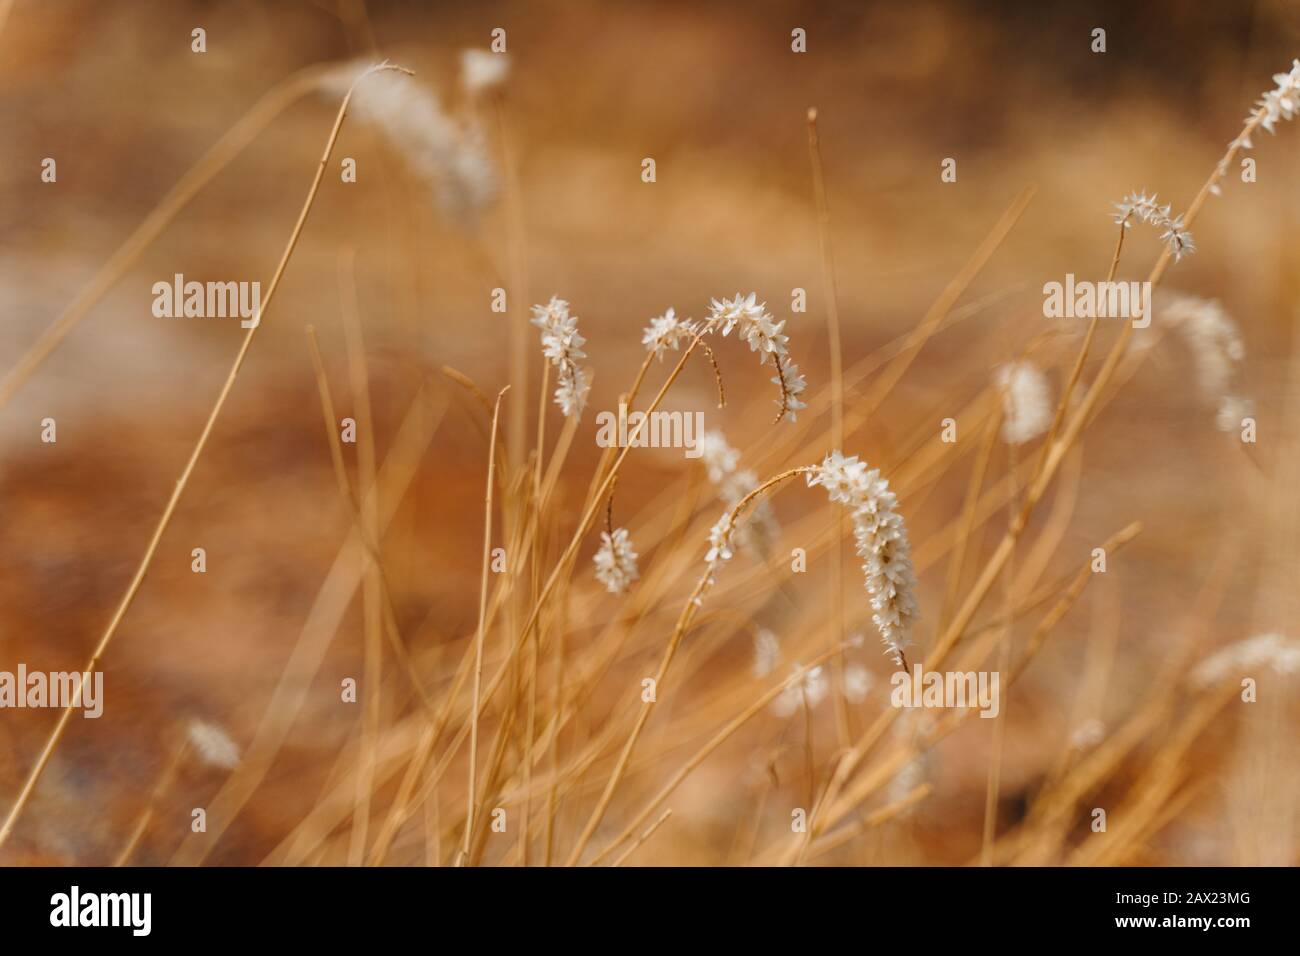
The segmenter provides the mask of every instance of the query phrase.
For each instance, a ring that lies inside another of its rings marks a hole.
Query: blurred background
[[[910,430],[955,412],[1043,327],[1041,285],[1069,273],[1101,279],[1114,251],[1113,202],[1143,187],[1184,210],[1271,79],[1300,53],[1300,7],[1288,2],[1025,3],[338,2],[16,1],[0,33],[0,360],[13,368],[175,183],[270,90],[312,65],[394,60],[483,151],[496,183],[490,201],[451,213],[427,174],[417,138],[404,147],[358,112],[346,122],[299,246],[146,582],[105,661],[106,715],[73,722],[0,863],[112,863],[194,717],[219,723],[237,743],[251,739],[350,521],[340,506],[303,326],[315,325],[340,416],[355,415],[341,315],[340,256],[352,257],[381,460],[422,382],[450,403],[385,539],[385,570],[402,630],[420,661],[462,644],[476,627],[485,449],[481,411],[436,372],[449,364],[493,395],[508,379],[508,318],[490,307],[511,269],[502,145],[517,169],[525,302],[565,297],[578,315],[595,375],[591,409],[612,409],[642,360],[641,328],[666,309],[702,318],[710,298],[755,290],[788,325],[792,352],[816,392],[829,381],[825,306],[804,114],[817,107],[847,366],[912,329],[1023,188],[1037,188],[1024,215],[960,302],[984,304],[934,340],[849,448],[874,461],[898,454]],[[1118,723],[1168,667],[1261,632],[1294,630],[1299,601],[1294,490],[1279,485],[1295,425],[1294,365],[1300,300],[1296,129],[1256,136],[1257,183],[1232,172],[1195,225],[1197,252],[1170,270],[1165,286],[1220,301],[1243,335],[1242,390],[1256,402],[1261,438],[1254,458],[1214,427],[1214,409],[1191,387],[1192,359],[1179,341],[1165,342],[1089,430],[1080,489],[1057,573],[1130,520],[1145,524],[1114,576],[1075,607],[1008,710],[1002,791],[1009,824],[1042,781],[1067,735],[1089,646],[1109,640],[1115,649],[1098,721]],[[155,318],[151,286],[162,279],[269,281],[308,188],[340,96],[333,87],[292,100],[164,228],[0,412],[0,669],[76,670],[109,621],[240,344],[237,320]],[[1190,755],[1196,789],[1129,863],[1296,863],[1294,685],[1275,681],[1249,715],[1216,720]],[[357,720],[333,690],[362,667],[361,601],[348,610],[276,763],[208,859],[257,864],[311,810]],[[841,863],[962,863],[979,852],[989,730],[979,727],[936,757],[931,797]],[[736,808],[751,806],[756,743],[743,737],[692,775],[673,802],[674,817],[638,859],[661,864],[734,862]],[[747,353],[719,348],[729,407],[715,413],[708,368],[689,367],[667,407],[702,408],[738,449],[761,445],[770,426],[772,390]],[[167,863],[221,773],[185,763],[160,808],[133,862]],[[0,808],[7,808],[41,749],[55,713],[0,711]],[[462,50],[482,48],[504,27],[511,70],[498,99],[469,96],[459,77]],[[590,412],[577,431],[555,513],[571,529],[598,455]],[[685,467],[678,453],[650,452],[619,484],[626,518]],[[965,467],[906,514],[916,544],[954,520],[964,492]],[[1154,233],[1132,230],[1119,275],[1140,280],[1160,252]],[[530,333],[529,382],[515,383],[535,420],[538,366]],[[744,637],[710,667],[747,669]],[[923,578],[927,616],[944,591],[939,574]],[[814,505],[797,494],[775,504],[783,520]],[[340,182],[340,158],[357,159],[357,183]],[[790,314],[792,289],[807,289],[808,312]],[[888,664],[872,650],[866,658],[884,688]],[[191,573],[192,548],[206,548],[207,573]],[[57,159],[57,183],[41,181],[42,158]],[[43,418],[57,421],[57,444],[40,441]],[[957,159],[957,182],[940,182],[943,159]],[[791,52],[792,29],[806,30],[807,53]],[[191,52],[194,28],[206,30],[206,53]],[[1106,29],[1106,53],[1091,51],[1096,27]],[[653,185],[640,178],[645,157],[657,164]]]

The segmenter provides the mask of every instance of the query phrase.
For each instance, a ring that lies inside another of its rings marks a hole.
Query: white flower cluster
[[[239,748],[222,727],[199,719],[191,719],[187,726],[187,736],[190,744],[204,763],[223,769],[232,769],[239,763],[240,755]]]
[[[778,716],[786,717],[791,715],[806,702],[809,709],[815,708],[827,695],[828,685],[821,665],[810,669],[800,678],[792,683],[772,702],[771,707]],[[802,665],[796,663],[793,668],[796,674]]]
[[[633,549],[628,531],[624,528],[616,528],[613,533],[601,532],[601,545],[594,556],[595,574],[598,581],[604,585],[609,593],[617,594],[626,591],[639,577],[637,562],[638,555]]]
[[[751,292],[746,298],[738,293],[733,299],[711,300],[710,313],[703,326],[706,331],[720,331],[725,338],[734,329],[760,356],[760,364],[765,364],[768,357],[772,357],[777,374],[771,381],[781,387],[781,415],[792,421],[796,421],[796,412],[807,406],[798,396],[806,390],[806,383],[796,364],[790,360],[788,352],[788,337],[782,332],[786,321],[777,322],[765,307],[765,303],[756,304],[756,294]]]
[[[668,348],[678,350],[681,341],[693,337],[696,332],[696,324],[688,319],[677,319],[674,309],[670,307],[662,316],[651,319],[643,334],[642,344],[661,361]]]
[[[532,323],[540,328],[544,357],[558,368],[555,400],[566,417],[577,419],[585,406],[591,387],[591,369],[577,365],[577,360],[587,356],[580,348],[587,340],[577,332],[577,317],[569,313],[569,302],[553,296],[546,305],[534,305]]]
[[[497,184],[495,172],[479,130],[474,125],[462,126],[445,113],[435,91],[410,76],[386,71],[369,77],[356,87],[350,107],[353,116],[376,127],[412,169],[431,183],[440,208],[448,215],[460,219],[470,218],[495,196]],[[323,92],[340,95],[346,92],[361,71],[370,67],[351,64],[332,72],[322,83]]]
[[[1275,127],[1279,119],[1291,120],[1300,109],[1300,60],[1293,60],[1293,67],[1289,72],[1274,74],[1275,89],[1264,93],[1261,99],[1256,103],[1257,111],[1262,109],[1265,114],[1259,125],[1271,133],[1276,133]],[[1248,139],[1239,144],[1246,148],[1252,148]]]
[[[1168,293],[1163,298],[1161,307],[1156,313],[1162,322],[1177,329],[1186,342],[1193,357],[1199,390],[1208,400],[1217,403],[1216,423],[1221,430],[1230,431],[1240,428],[1242,419],[1253,414],[1253,402],[1233,392],[1233,383],[1239,363],[1245,358],[1245,348],[1237,325],[1218,302],[1182,293]]]
[[[1155,228],[1164,230],[1159,238],[1168,246],[1176,262],[1195,251],[1195,244],[1191,234],[1184,225],[1182,215],[1172,217],[1170,205],[1159,205],[1155,194],[1147,196],[1144,191],[1135,191],[1120,202],[1114,204],[1118,210],[1114,217],[1116,223],[1131,229],[1134,220],[1149,224]]]
[[[865,585],[871,600],[874,621],[886,649],[896,665],[901,666],[903,649],[910,644],[910,629],[919,612],[915,597],[917,585],[911,562],[910,546],[902,517],[896,510],[897,499],[877,469],[870,469],[855,456],[846,457],[837,449],[807,476],[808,486],[820,485],[825,488],[831,501],[850,507],[858,553],[864,560]]]
[[[1053,419],[1053,408],[1048,381],[1043,372],[1027,361],[1016,361],[998,367],[995,371],[994,380],[1002,395],[1003,415],[1001,434],[1006,443],[1016,445],[1030,441],[1047,431]]]
[[[708,431],[701,436],[697,447],[710,480],[718,489],[719,500],[730,509],[758,486],[758,478],[752,471],[739,469],[739,452],[730,446],[720,431]],[[760,498],[742,519],[736,532],[738,543],[743,546],[752,546],[764,553],[780,532],[770,501],[765,498]]]
[[[1191,673],[1193,683],[1202,686],[1233,676],[1248,676],[1248,672],[1267,666],[1284,677],[1300,671],[1300,641],[1289,639],[1279,633],[1265,633],[1228,646],[1200,663]]]
[[[729,508],[719,519],[711,529],[709,535],[709,546],[705,558],[707,567],[706,574],[706,587],[711,587],[715,582],[717,573],[725,563],[733,557],[732,540],[735,528]],[[698,606],[701,602],[701,596],[695,599]]]

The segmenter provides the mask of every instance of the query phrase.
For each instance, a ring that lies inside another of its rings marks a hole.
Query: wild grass
[[[908,635],[926,671],[996,669],[1016,689],[1089,588],[1105,588],[1092,550],[1065,549],[1066,532],[1086,487],[1083,447],[1100,414],[1151,355],[1122,324],[1100,360],[1092,353],[1107,336],[1095,318],[1080,340],[1042,334],[1020,345],[1001,373],[988,368],[944,397],[964,437],[945,443],[935,411],[898,400],[921,351],[949,328],[997,305],[992,299],[958,305],[1033,200],[1024,189],[908,334],[861,357],[846,353],[841,336],[828,198],[815,110],[807,127],[829,349],[829,375],[807,387],[788,353],[812,339],[807,320],[780,325],[752,297],[715,301],[709,319],[661,323],[672,344],[650,349],[621,397],[647,414],[660,408],[684,376],[701,370],[717,382],[753,373],[718,343],[734,328],[773,370],[779,414],[755,413],[744,440],[728,436],[757,478],[727,492],[690,460],[644,500],[632,481],[640,448],[605,448],[589,474],[568,461],[575,442],[584,441],[581,337],[557,324],[556,300],[539,308],[546,342],[532,426],[523,340],[528,269],[516,152],[500,97],[493,106],[504,174],[511,317],[505,355],[511,381],[484,386],[451,367],[421,385],[384,457],[374,440],[365,321],[350,254],[337,263],[350,394],[365,436],[352,456],[337,438],[338,407],[314,328],[307,339],[346,534],[256,731],[209,805],[210,830],[165,842],[173,864],[196,865],[223,851],[223,836],[267,778],[359,590],[364,650],[360,730],[337,752],[314,805],[256,861],[272,864],[623,865],[634,861],[784,864],[894,862],[889,840],[926,809],[942,782],[932,778],[944,739],[970,730],[974,708],[917,716],[888,705],[886,666],[862,647],[882,637],[894,667],[905,667]],[[1001,798],[1007,723],[999,717],[988,752],[972,864],[1129,864],[1200,796],[1204,784],[1191,770],[1196,747],[1239,695],[1242,667],[1294,669],[1294,641],[1282,636],[1209,668],[1182,658],[1110,728],[1095,723],[1121,649],[1094,638],[1085,688],[1066,707],[1091,729],[1066,740],[1017,819],[1006,819]],[[446,413],[472,420],[482,439],[483,516],[473,629],[429,648],[403,627],[390,574],[388,532]],[[2,407],[196,193],[287,104],[317,85],[321,72],[310,70],[267,97],[172,191],[0,385]],[[248,330],[137,567],[83,672],[98,668],[142,587],[306,224],[356,86],[386,63],[357,78],[345,95],[255,325]],[[1240,151],[1280,107],[1267,100],[1254,111],[1182,217],[1163,216],[1166,243],[1146,276],[1154,287],[1193,248],[1189,233]],[[180,745],[123,840],[117,863],[133,862],[188,751]],[[11,837],[68,728],[71,706],[61,714],[0,828],[0,848]],[[740,804],[687,787],[724,750],[742,771]],[[1143,524],[1137,514],[1092,536],[1116,576]],[[727,832],[700,851],[655,851],[658,839],[694,818]],[[744,662],[757,633],[778,630],[782,667],[756,675]],[[826,735],[810,680],[830,669],[834,736]],[[844,537],[852,527],[867,566],[865,593],[843,566]],[[850,698],[845,678],[850,660],[877,676],[864,701]],[[1105,841],[1088,833],[1089,810],[1105,792],[1113,825]],[[781,517],[774,541],[743,537],[763,507]],[[807,588],[790,559],[794,547],[826,578]],[[1121,216],[1108,279],[1121,269],[1129,214]],[[875,420],[888,413],[894,440],[872,448]],[[1201,611],[1223,598],[1212,579],[1195,596]],[[603,515],[606,555],[599,578],[585,557],[599,547]],[[799,706],[783,717],[772,706],[793,691]],[[957,488],[957,508],[948,509],[939,487]],[[794,490],[821,483],[832,501]],[[1054,404],[1046,399],[1049,377],[1061,384]],[[573,521],[560,500],[580,502]],[[711,370],[690,367],[697,350]]]

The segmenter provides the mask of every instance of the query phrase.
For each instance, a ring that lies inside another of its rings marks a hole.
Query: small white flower
[[[1158,215],[1160,208],[1157,203],[1156,195],[1147,196],[1144,190],[1134,192],[1127,196],[1120,202],[1114,204],[1118,211],[1115,216],[1116,224],[1123,224],[1125,228],[1131,228],[1134,220],[1142,222],[1149,222],[1153,217]]]
[[[1134,221],[1146,223],[1157,229],[1165,230],[1160,237],[1168,246],[1176,261],[1196,250],[1192,234],[1184,227],[1182,215],[1171,217],[1171,205],[1158,205],[1156,194],[1147,196],[1144,191],[1135,191],[1115,205],[1117,212],[1114,217],[1116,223],[1130,229]]]
[[[509,73],[509,57],[505,54],[474,48],[461,51],[461,84],[468,94],[475,95],[503,84]]]
[[[784,401],[777,399],[778,404],[782,404],[785,410],[785,417],[792,422],[797,420],[796,412],[806,407],[805,403],[797,397],[806,390],[806,382],[804,376],[798,370],[797,364],[791,362],[783,366],[784,384],[780,375],[773,377],[771,381],[775,384],[784,385],[785,393]]]
[[[715,485],[721,485],[725,478],[737,470],[739,459],[739,452],[728,444],[723,434],[718,431],[708,431],[700,438],[697,448],[710,480]]]
[[[667,349],[677,350],[682,339],[689,338],[695,334],[694,324],[689,320],[678,320],[671,306],[662,316],[651,319],[643,334],[642,344],[661,361]]]
[[[711,300],[710,314],[705,322],[705,327],[710,331],[719,330],[724,337],[730,334],[733,328],[740,326],[742,337],[749,325],[762,318],[766,311],[765,304],[756,304],[756,293],[751,292],[747,297],[743,297],[738,293],[733,299]]]
[[[754,636],[754,648],[753,671],[755,677],[762,678],[772,673],[779,662],[781,657],[779,642],[776,635],[771,630],[761,629]]]
[[[233,769],[240,761],[240,750],[224,729],[213,723],[193,718],[187,725],[187,738],[202,761],[212,766],[224,769]]]
[[[870,671],[860,664],[854,664],[845,668],[843,674],[843,695],[850,703],[859,704],[866,700],[868,694],[874,683],[874,677]]]
[[[752,471],[738,469],[740,453],[730,446],[720,431],[709,431],[702,435],[697,446],[710,480],[718,489],[719,500],[729,508],[733,508],[759,485],[757,477]],[[754,547],[763,553],[779,534],[779,528],[770,501],[762,497],[752,503],[738,521],[736,532],[737,543],[744,547]]]
[[[827,691],[827,684],[821,665],[810,669],[799,679],[790,684],[772,703],[772,709],[778,716],[785,717],[789,716],[806,703],[810,710],[814,708],[825,698]],[[797,673],[802,665],[795,663],[793,670]]]
[[[628,531],[624,528],[616,528],[613,533],[601,532],[601,544],[593,558],[597,580],[604,585],[609,593],[623,593],[639,576],[637,561],[638,555],[633,549]]]
[[[1287,73],[1280,73],[1273,76],[1276,89],[1264,93],[1262,97],[1256,104],[1256,116],[1262,109],[1263,117],[1259,125],[1271,133],[1276,133],[1275,125],[1281,119],[1291,120],[1296,113],[1300,104],[1300,60],[1293,60],[1293,68]],[[1248,142],[1245,146],[1249,148]]]
[[[1090,750],[1104,739],[1105,729],[1103,722],[1094,718],[1086,721],[1075,729],[1070,738],[1070,745],[1077,750]]]
[[[732,558],[733,554],[731,550],[731,537],[735,526],[729,509],[719,519],[711,529],[709,535],[709,548],[704,559],[709,566],[710,573],[715,571]]]
[[[1300,641],[1289,639],[1280,633],[1265,633],[1228,646],[1200,663],[1191,673],[1193,683],[1202,686],[1230,677],[1249,676],[1251,672],[1267,666],[1281,676],[1287,676],[1300,672]]]
[[[1187,231],[1183,225],[1183,217],[1180,215],[1165,222],[1166,230],[1160,237],[1168,246],[1174,257],[1176,262],[1181,260],[1182,256],[1193,253],[1196,247],[1191,233]]]
[[[546,305],[533,305],[531,323],[539,327],[544,357],[557,367],[557,386],[553,397],[567,418],[579,418],[586,404],[591,385],[592,374],[589,368],[579,366],[576,361],[587,356],[581,347],[587,340],[577,332],[577,317],[570,314],[568,301],[553,296]]]

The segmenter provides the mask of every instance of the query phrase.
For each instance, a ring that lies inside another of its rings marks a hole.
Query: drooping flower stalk
[[[749,344],[751,351],[759,352],[760,364],[766,364],[768,357],[772,358],[777,374],[772,380],[780,389],[778,421],[783,417],[795,422],[797,411],[807,406],[799,397],[806,388],[806,383],[796,364],[791,361],[788,352],[788,337],[783,332],[785,321],[777,322],[767,310],[765,303],[756,303],[756,294],[752,292],[743,298],[738,292],[733,299],[711,300],[710,314],[702,325],[707,332],[719,331],[725,338],[733,329],[737,330],[738,336]]]
[[[919,611],[915,596],[917,584],[912,565],[909,542],[903,519],[896,509],[897,499],[877,469],[870,469],[855,456],[846,457],[836,449],[805,476],[809,486],[820,485],[825,488],[831,501],[844,504],[850,512],[859,556],[864,559],[865,584],[874,613],[873,618],[886,650],[896,665],[905,666],[904,650],[910,643],[910,631]]]
[[[1114,205],[1118,211],[1114,216],[1116,223],[1130,229],[1134,220],[1149,224],[1154,228],[1163,230],[1159,238],[1166,243],[1176,262],[1181,260],[1182,256],[1192,254],[1196,248],[1192,235],[1184,224],[1182,215],[1172,216],[1170,204],[1160,206],[1154,193],[1148,197],[1144,191],[1135,191]]]

